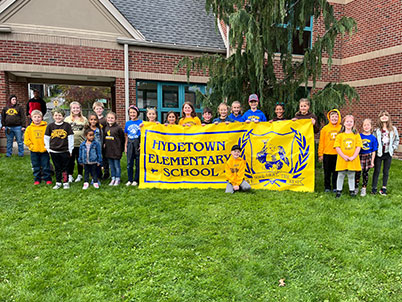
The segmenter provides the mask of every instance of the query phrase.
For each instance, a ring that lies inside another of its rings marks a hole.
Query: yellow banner
[[[237,144],[242,148],[241,157],[245,159],[247,164],[245,179],[255,189],[307,191],[314,191],[314,137],[312,124],[310,120],[251,123],[236,123],[187,127],[179,126],[168,126],[144,122],[145,126],[141,130],[140,181],[140,188],[226,188],[226,182],[224,174],[224,166],[231,154],[231,147]]]

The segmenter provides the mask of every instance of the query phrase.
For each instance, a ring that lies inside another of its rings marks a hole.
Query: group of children
[[[84,180],[83,189],[88,189],[90,174],[94,188],[99,188],[99,178],[108,179],[110,170],[111,178],[110,186],[118,186],[121,181],[120,161],[124,151],[127,156],[127,171],[128,177],[127,186],[137,186],[139,182],[139,167],[140,137],[143,120],[139,119],[140,111],[136,106],[131,105],[128,109],[129,118],[123,129],[116,123],[116,113],[110,112],[103,117],[104,107],[100,102],[93,103],[93,112],[87,118],[83,116],[81,106],[78,102],[71,102],[70,107],[70,115],[66,117],[63,109],[55,108],[52,112],[54,122],[49,124],[43,121],[43,113],[35,108],[30,115],[32,122],[27,128],[24,141],[30,150],[35,185],[39,185],[42,179],[48,184],[52,183],[49,157],[53,162],[56,178],[54,189],[64,188],[68,190],[72,181],[79,182]],[[335,192],[337,197],[341,196],[344,179],[348,175],[350,195],[355,196],[358,192],[361,176],[362,180],[361,196],[365,196],[368,182],[368,170],[374,166],[372,193],[376,194],[381,165],[383,164],[383,182],[380,194],[385,195],[392,155],[399,145],[399,138],[397,130],[392,124],[388,111],[380,111],[375,131],[371,119],[364,119],[361,134],[356,131],[354,116],[346,115],[341,123],[341,113],[335,109],[327,113],[329,123],[321,129],[318,151],[319,161],[323,162],[325,192]],[[186,126],[238,122],[263,122],[268,120],[265,115],[258,107],[259,100],[257,94],[251,94],[248,99],[250,108],[242,115],[240,102],[235,101],[231,105],[231,115],[227,103],[221,103],[218,107],[218,117],[213,119],[212,109],[204,108],[201,121],[196,115],[195,108],[191,102],[185,102],[182,107],[182,116],[180,120],[173,110],[166,115],[165,125],[179,125]],[[240,146],[232,146],[232,155],[226,164],[225,173],[228,180],[227,192],[251,189],[244,180],[244,161],[240,156]],[[310,103],[306,98],[299,101],[299,110],[292,120],[303,119],[311,119],[315,133],[320,132],[316,116],[310,112]],[[22,110],[13,95],[3,112],[3,123],[11,127]],[[275,107],[275,117],[268,122],[284,120],[285,104],[278,102]],[[155,108],[148,108],[146,113],[147,121],[157,123],[157,112]],[[78,165],[78,175],[74,181],[73,174],[76,161]],[[7,146],[7,156],[9,156],[9,146]],[[23,117],[19,117],[21,126]]]

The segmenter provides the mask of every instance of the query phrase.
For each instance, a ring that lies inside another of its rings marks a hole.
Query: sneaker
[[[52,181],[50,180],[48,181],[46,181],[46,185],[51,185],[52,183]]]
[[[126,184],[126,186],[130,186],[132,184],[129,180]]]
[[[360,188],[356,187],[355,192],[355,196],[358,195],[359,191],[359,189]]]
[[[68,182],[67,183],[63,183],[63,189],[70,189],[70,186]]]
[[[333,193],[337,193],[337,189],[333,189]]]
[[[376,189],[372,189],[372,190],[371,194],[374,195],[378,192],[377,191]]]
[[[324,192],[327,193],[331,192],[331,190],[329,189],[325,189]]]
[[[341,191],[337,191],[336,194],[335,198],[340,198],[341,196]]]
[[[134,186],[138,186],[138,183],[135,181],[133,181],[131,185]]]
[[[382,188],[379,192],[380,195],[386,196],[387,195],[386,188]]]
[[[364,197],[365,195],[366,197],[366,188],[362,188],[361,191],[360,196]]]
[[[72,175],[68,175],[68,181],[69,183],[74,182],[74,179]]]
[[[120,185],[120,179],[116,179],[113,185],[116,186]]]
[[[94,188],[99,189],[99,184],[98,183],[94,183],[93,186]]]
[[[83,188],[81,189],[85,190],[88,189],[89,185],[88,181],[87,183],[86,181],[83,185]]]
[[[52,188],[56,190],[62,187],[62,183],[56,182],[55,186]]]
[[[354,197],[358,194],[356,194],[356,190],[350,190],[349,193],[350,191],[350,196],[353,197]]]
[[[34,184],[35,186],[40,184],[40,181],[35,181]]]
[[[112,180],[109,184],[109,186],[114,186],[115,180],[116,179],[112,179]]]
[[[80,182],[82,179],[83,178],[82,175],[78,175],[76,179],[75,178],[75,182]]]

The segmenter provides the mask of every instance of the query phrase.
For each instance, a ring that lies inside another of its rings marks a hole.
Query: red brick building
[[[194,90],[204,90],[208,77],[201,73],[192,73],[189,85],[184,71],[174,72],[175,65],[185,56],[198,56],[205,52],[227,54],[226,28],[222,25],[215,29],[214,17],[205,13],[204,1],[188,0],[155,1],[111,0],[34,0],[0,0],[0,107],[4,106],[9,95],[15,93],[21,102],[28,101],[28,83],[74,84],[112,87],[112,108],[117,112],[120,124],[124,122],[127,105],[134,103],[141,108],[157,106],[160,121],[169,110],[179,111],[184,100],[194,101],[199,109]],[[337,16],[351,16],[357,21],[359,31],[351,37],[337,40],[332,69],[323,73],[323,78],[317,83],[318,89],[329,82],[345,82],[356,88],[361,96],[361,102],[343,111],[352,112],[360,120],[365,117],[375,118],[381,109],[389,110],[398,129],[402,131],[401,103],[402,95],[402,36],[401,1],[374,0],[369,2],[361,0],[331,0]],[[318,21],[306,28],[314,42],[314,34],[322,33],[323,28]]]

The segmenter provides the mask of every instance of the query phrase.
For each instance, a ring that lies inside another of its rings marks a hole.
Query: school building
[[[127,105],[135,104],[140,108],[157,107],[159,120],[163,120],[166,113],[171,110],[179,112],[184,101],[193,101],[198,111],[202,109],[196,98],[195,90],[205,91],[208,76],[201,72],[193,72],[188,83],[185,70],[175,71],[176,64],[184,57],[200,56],[204,53],[227,55],[227,27],[219,21],[216,29],[214,16],[205,12],[205,0],[145,0],[141,1],[125,0],[0,0],[0,108],[4,106],[9,95],[16,94],[20,102],[26,103],[29,97],[28,84],[67,84],[111,87],[112,109],[117,112],[119,124],[125,123]],[[366,116],[375,119],[381,109],[388,109],[396,126],[402,133],[402,20],[400,16],[402,5],[401,1],[371,0],[330,0],[338,17],[345,15],[352,17],[357,21],[358,31],[352,36],[337,41],[331,70],[324,68],[322,78],[317,84],[319,89],[329,82],[345,82],[356,88],[362,100],[350,108],[344,108],[344,112],[355,114],[359,120]],[[304,28],[307,43],[313,43],[315,35],[325,31],[320,21],[313,21]],[[5,146],[4,137],[0,145]]]

